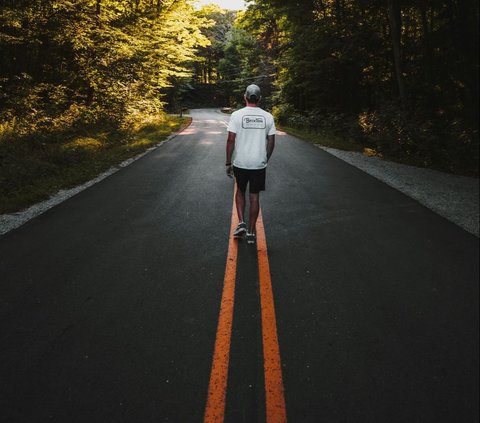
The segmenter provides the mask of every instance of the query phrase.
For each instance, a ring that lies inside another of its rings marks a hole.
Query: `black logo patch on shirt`
[[[265,117],[257,115],[247,115],[243,117],[242,122],[242,128],[247,129],[266,129],[266,121]]]

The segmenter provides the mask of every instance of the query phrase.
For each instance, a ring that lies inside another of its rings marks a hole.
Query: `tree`
[[[393,50],[395,72],[398,88],[399,95],[402,105],[405,105],[406,98],[405,85],[403,74],[401,39],[402,29],[401,10],[399,0],[388,0],[388,13],[390,28]]]
[[[50,1],[46,0],[13,2],[4,0],[0,5],[0,76],[2,83],[0,94],[2,114],[33,130],[52,128],[51,119],[96,123],[102,121],[120,124],[133,113],[158,113],[163,110],[165,89],[171,86],[173,80],[191,75],[198,47],[206,47],[210,43],[200,30],[209,23],[197,14],[188,0],[130,0],[78,0],[74,2],[63,0]]]
[[[198,83],[205,83],[203,84],[215,83],[221,76],[219,73],[218,65],[223,56],[225,46],[230,36],[234,21],[236,12],[224,10],[214,4],[205,6],[198,11],[198,16],[202,17],[210,22],[210,26],[204,26],[202,33],[210,42],[210,44],[198,50],[198,61],[195,65],[195,74],[194,81]]]
[[[431,2],[420,0],[300,0],[293,2],[285,0],[266,0],[261,2],[251,1],[242,21],[236,27],[248,30],[262,51],[258,56],[261,62],[274,65],[276,77],[272,82],[275,114],[280,121],[353,139],[385,155],[447,170],[478,173],[478,1],[438,0]],[[238,61],[245,64],[249,53],[245,52]]]

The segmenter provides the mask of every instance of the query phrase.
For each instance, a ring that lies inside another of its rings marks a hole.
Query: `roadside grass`
[[[282,125],[278,125],[277,128],[293,136],[313,144],[319,144],[326,147],[348,151],[363,152],[368,155],[370,153],[363,151],[366,149],[361,145],[345,138],[330,134],[324,134],[311,131],[304,129],[295,128]]]
[[[352,152],[359,152],[368,157],[376,157],[386,161],[415,167],[433,169],[441,172],[473,177],[478,177],[478,173],[467,167],[463,167],[460,165],[453,169],[443,166],[429,164],[420,158],[403,154],[391,154],[380,152],[374,148],[368,147],[354,141],[330,134],[322,134],[311,131],[279,125],[278,128],[296,137],[308,142],[335,149]]]
[[[146,122],[136,122],[129,131],[123,131],[98,127],[79,128],[74,131],[65,131],[51,134],[47,136],[0,139],[0,214],[17,212],[45,199],[62,189],[67,189],[83,183],[127,159],[135,156],[165,139],[169,135],[186,125],[189,119],[184,117],[165,115]]]

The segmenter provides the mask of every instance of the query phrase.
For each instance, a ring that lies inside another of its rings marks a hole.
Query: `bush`
[[[386,157],[403,161],[420,166],[436,168],[440,170],[457,173],[478,175],[478,130],[472,129],[460,119],[448,119],[443,117],[441,113],[436,115],[421,114],[414,111],[403,110],[395,105],[389,104],[375,110],[361,112],[358,117],[358,122],[363,134],[363,142],[374,148]]]
[[[277,122],[290,127],[304,130],[328,136],[333,135],[337,137],[341,137],[347,139],[358,140],[361,136],[361,132],[359,124],[355,117],[333,111],[316,109],[305,113],[298,112],[289,104],[276,105],[273,109],[273,114]]]
[[[274,107],[273,113],[278,123],[293,128],[324,136],[340,138],[365,148],[373,154],[397,161],[423,167],[429,167],[449,172],[472,175],[478,175],[479,145],[478,130],[459,118],[447,118],[440,112],[434,113],[417,110],[404,110],[397,103],[384,103],[377,109],[365,110],[355,116],[328,110],[313,110],[301,113],[288,104],[281,104]]]

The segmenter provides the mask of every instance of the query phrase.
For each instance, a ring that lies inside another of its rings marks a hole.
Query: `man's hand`
[[[226,173],[228,177],[233,178],[233,167],[232,165],[228,165],[227,167],[226,165]]]

